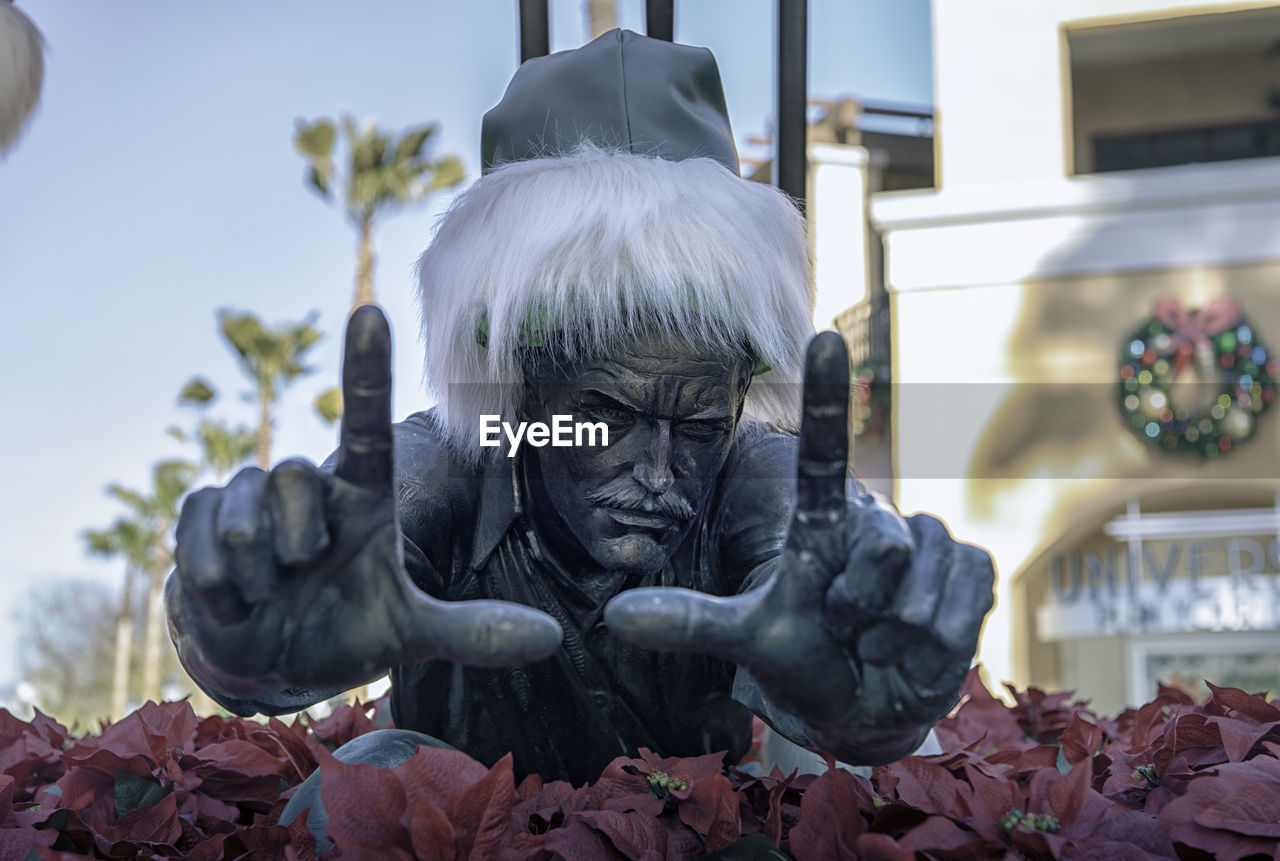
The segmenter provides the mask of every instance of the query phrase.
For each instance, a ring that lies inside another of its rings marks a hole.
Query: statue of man
[[[512,750],[517,771],[581,783],[643,745],[668,756],[747,752],[753,712],[786,737],[856,764],[883,763],[910,753],[955,702],[992,597],[993,571],[985,551],[953,541],[940,521],[925,515],[905,518],[864,493],[847,472],[848,357],[838,334],[811,335],[808,256],[802,219],[784,194],[741,179],[715,61],[709,52],[614,30],[580,49],[526,62],[483,125],[483,176],[454,203],[420,262],[422,327],[436,408],[391,424],[390,334],[379,310],[361,307],[348,321],[343,374],[345,412],[338,451],[323,467],[292,459],[267,472],[252,468],[188,498],[178,527],[177,568],[166,588],[172,635],[186,669],[212,697],[237,714],[293,712],[390,671],[394,721],[426,743],[448,743],[489,764]],[[598,439],[547,441],[558,416],[590,424]]]

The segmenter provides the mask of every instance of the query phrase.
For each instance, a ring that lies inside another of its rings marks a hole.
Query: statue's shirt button
[[[610,706],[613,701],[613,697],[608,691],[596,689],[591,692],[591,697],[595,704],[602,709]]]

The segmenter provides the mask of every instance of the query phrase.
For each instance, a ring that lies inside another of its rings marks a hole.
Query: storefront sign
[[[1087,550],[1058,555],[1050,560],[1050,596],[1036,611],[1039,639],[1052,640],[1120,634],[1204,631],[1280,629],[1280,540],[1262,541],[1243,536],[1223,540],[1164,541],[1158,544],[1118,545],[1101,551]]]

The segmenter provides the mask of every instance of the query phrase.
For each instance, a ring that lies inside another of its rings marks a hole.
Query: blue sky
[[[475,177],[481,114],[499,99],[518,61],[516,0],[368,0],[173,2],[169,0],[17,0],[46,36],[46,77],[41,105],[24,138],[0,165],[0,490],[0,686],[15,680],[14,640],[20,625],[23,588],[59,577],[121,582],[122,565],[87,557],[80,532],[109,524],[119,511],[102,491],[111,481],[144,488],[153,461],[192,453],[164,435],[165,427],[193,420],[175,401],[180,385],[199,372],[223,393],[214,413],[253,422],[253,409],[237,397],[246,387],[215,331],[218,308],[250,309],[272,322],[297,320],[314,310],[328,336],[314,353],[317,370],[286,393],[277,423],[276,456],[325,457],[337,436],[310,413],[311,397],[337,380],[341,325],[350,301],[355,261],[353,235],[338,209],[325,205],[304,187],[302,162],[290,147],[294,120],[347,112],[394,129],[429,120],[441,123],[435,152],[458,154]],[[933,99],[928,0],[811,0],[809,91],[816,98],[843,95],[927,105]],[[763,131],[772,112],[774,0],[677,0],[676,40],[712,48],[720,65],[732,121],[743,155],[762,154],[744,141]],[[377,291],[395,333],[396,416],[424,407],[411,269],[448,197],[440,196],[427,205],[391,218],[378,231]],[[552,51],[576,47],[587,39],[584,0],[552,0]],[[619,0],[619,25],[643,32],[643,1]]]

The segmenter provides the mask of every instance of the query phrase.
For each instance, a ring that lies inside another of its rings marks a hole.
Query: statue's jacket
[[[485,598],[519,602],[549,613],[566,631],[562,647],[553,657],[525,667],[491,670],[434,661],[391,668],[391,706],[395,726],[430,734],[491,765],[511,750],[517,773],[582,783],[595,780],[610,760],[646,747],[664,756],[689,756],[726,750],[729,763],[738,761],[750,746],[752,710],[797,742],[805,742],[797,721],[770,708],[748,675],[730,663],[707,656],[661,653],[630,646],[614,638],[601,620],[606,600],[624,589],[647,586],[678,586],[720,596],[736,594],[760,582],[776,565],[789,520],[795,473],[796,437],[743,422],[707,504],[703,506],[684,543],[661,571],[651,575],[606,574],[607,582],[586,582],[559,562],[554,547],[545,546],[523,504],[518,461],[500,455],[477,467],[451,452],[430,413],[417,413],[396,426],[396,467],[399,520],[404,537],[406,568],[417,587],[445,601]]]

